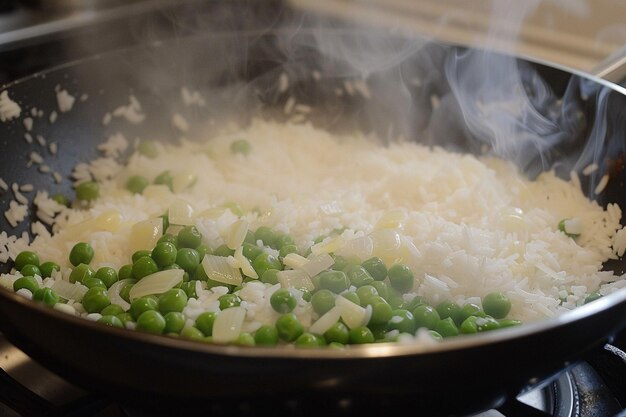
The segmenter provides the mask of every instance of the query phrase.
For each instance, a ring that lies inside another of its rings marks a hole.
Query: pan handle
[[[593,68],[590,72],[596,76],[617,84],[626,82],[626,45],[612,54]]]

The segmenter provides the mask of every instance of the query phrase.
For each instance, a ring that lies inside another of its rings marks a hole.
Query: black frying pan
[[[375,344],[343,351],[217,346],[107,327],[42,307],[5,290],[0,290],[0,327],[10,341],[49,368],[72,381],[112,397],[161,410],[199,407],[204,409],[224,399],[264,398],[271,401],[293,397],[306,398],[316,409],[323,408],[327,400],[347,397],[366,403],[368,399],[385,397],[389,404],[410,404],[418,414],[449,413],[487,409],[544,381],[609,340],[626,325],[626,291],[620,291],[554,319],[490,333],[452,339],[433,346]],[[430,96],[452,97],[442,67],[453,55],[469,52],[452,46],[434,45],[412,49],[411,39],[385,34],[376,35],[392,50],[411,52],[372,73],[367,82],[374,98],[403,93],[409,100],[409,112],[399,112],[384,100],[368,100],[359,94],[336,94],[354,72],[352,67],[339,56],[324,56],[311,47],[314,32],[302,31],[295,35],[282,33],[240,33],[174,40],[163,44],[138,47],[92,58],[22,80],[6,87],[25,110],[32,105],[47,111],[56,108],[55,85],[59,85],[77,97],[87,93],[87,101],[78,101],[71,112],[60,114],[55,124],[36,118],[34,132],[59,143],[59,155],[45,158],[50,167],[68,176],[76,162],[96,157],[95,145],[108,135],[122,129],[128,138],[140,137],[168,140],[178,137],[169,122],[172,110],[180,108],[179,91],[183,84],[202,91],[209,105],[185,116],[205,128],[207,118],[219,123],[234,119],[243,124],[255,115],[283,121],[282,108],[289,95],[313,107],[312,122],[332,131],[358,129],[385,137],[405,136],[472,152],[481,147],[460,116],[443,131],[432,121],[454,112],[454,100],[442,100],[441,107],[433,108]],[[558,162],[574,160],[600,123],[607,141],[598,160],[601,174],[607,171],[612,176],[608,188],[599,198],[599,203],[616,202],[624,206],[623,177],[620,152],[626,127],[626,101],[623,89],[561,69],[520,59],[515,62],[540,78],[560,97],[567,93],[573,107],[585,116],[575,123],[559,118],[554,121],[572,136],[568,144],[524,160],[524,168],[530,176]],[[35,144],[26,145],[21,120],[0,124],[0,138],[3,148],[0,176],[8,182],[31,183],[36,187],[71,195],[70,181],[55,184],[50,176],[25,168],[31,150],[46,153]],[[126,102],[131,92],[142,102],[148,120],[136,127],[116,119],[108,126],[101,124],[104,113]],[[337,42],[349,42],[364,34],[356,32],[334,32],[327,35]],[[275,87],[283,71],[292,79],[286,94]],[[597,98],[606,98],[607,117],[596,118]],[[417,75],[428,81],[410,88],[403,80]],[[25,231],[27,224],[12,230],[2,217],[0,226],[11,234]],[[625,268],[621,260],[606,266],[618,272]],[[320,82],[310,75],[314,68],[323,74]],[[5,208],[12,196],[5,193],[0,204]],[[587,191],[595,184],[584,182]]]

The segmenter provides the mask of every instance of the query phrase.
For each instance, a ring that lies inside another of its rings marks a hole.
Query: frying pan
[[[264,400],[270,411],[274,401],[297,398],[319,411],[331,400],[346,398],[366,404],[371,398],[384,399],[392,411],[399,403],[427,415],[472,412],[499,406],[504,400],[541,384],[615,336],[626,324],[626,291],[622,290],[555,318],[486,334],[449,339],[435,345],[373,344],[343,351],[224,346],[158,336],[104,326],[43,307],[4,289],[0,290],[0,328],[7,338],[31,357],[72,382],[112,398],[167,413],[206,409],[233,401]],[[296,33],[272,32],[245,32],[184,38],[156,44],[138,46],[77,62],[17,81],[6,87],[25,112],[31,105],[48,112],[57,107],[54,89],[58,86],[78,98],[71,112],[60,113],[55,123],[48,123],[47,117],[37,118],[32,132],[58,144],[59,154],[46,156],[46,164],[67,177],[76,163],[98,157],[95,145],[112,133],[123,131],[125,136],[174,141],[179,136],[169,122],[172,111],[181,111],[206,136],[213,126],[233,121],[243,124],[258,116],[281,121],[287,118],[282,110],[289,96],[313,108],[309,121],[331,131],[359,130],[385,137],[404,136],[414,140],[469,151],[477,150],[476,139],[460,116],[442,132],[431,121],[449,109],[433,106],[431,96],[449,96],[450,90],[442,68],[451,57],[474,51],[451,45],[433,43],[414,48],[414,39],[382,32],[379,40],[393,51],[402,51],[401,59],[390,59],[387,66],[372,70],[367,82],[371,98],[345,91],[346,82],[359,76],[341,56],[324,54],[314,47],[316,32],[303,30]],[[559,99],[567,93],[572,105],[584,116],[574,124],[558,119],[568,130],[571,142],[526,160],[524,168],[530,177],[559,161],[576,157],[602,123],[602,138],[606,140],[598,158],[600,175],[608,171],[612,180],[598,199],[599,204],[615,202],[625,207],[619,135],[626,131],[626,90],[601,80],[554,66],[503,55],[542,79]],[[21,120],[0,124],[0,138],[3,148],[0,176],[8,182],[29,183],[40,189],[72,195],[71,184],[67,179],[56,185],[51,176],[26,167],[31,151],[46,154],[43,148],[25,143]],[[135,126],[118,117],[103,126],[103,114],[127,102],[131,94],[140,101],[147,120]],[[208,101],[205,108],[184,109],[179,99],[181,85],[199,90]],[[366,34],[351,30],[326,32],[331,42],[348,44]],[[398,93],[408,98],[408,112],[399,111],[383,98]],[[12,229],[2,217],[0,226],[11,234],[27,230],[28,223]],[[411,75],[425,81],[411,89],[404,81]],[[625,263],[619,259],[605,266],[620,273]],[[287,90],[279,87],[282,73],[290,80]],[[2,195],[1,206],[6,207],[12,195]],[[595,116],[600,102],[607,114]],[[588,192],[595,184],[584,180],[583,187]],[[316,69],[322,78],[311,75]]]

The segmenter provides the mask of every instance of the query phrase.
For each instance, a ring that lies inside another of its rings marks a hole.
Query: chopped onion
[[[212,334],[213,342],[218,343],[228,343],[236,340],[240,333],[246,314],[246,310],[242,307],[233,307],[221,311],[217,316],[214,321]]]
[[[173,176],[172,184],[174,193],[178,193],[187,189],[191,187],[196,182],[197,178],[196,174],[190,173],[180,173]]]
[[[247,258],[243,254],[243,247],[239,246],[236,250],[234,254],[234,259],[236,260],[239,267],[242,271],[244,275],[251,278],[257,279],[259,278],[257,273],[252,266]]]
[[[165,200],[171,198],[171,192],[167,185],[161,184],[152,184],[143,189],[142,195],[146,198],[153,200]]]
[[[339,307],[335,306],[319,318],[316,322],[312,324],[308,330],[311,333],[322,335],[336,323],[340,319],[341,315],[341,310]]]
[[[285,271],[281,271],[277,273],[277,277],[279,282],[283,288],[288,288],[305,289],[311,291],[315,288],[313,283],[307,273],[302,270],[287,270]]]
[[[565,232],[569,235],[577,236],[581,234],[583,230],[583,226],[581,221],[580,220],[576,218],[571,218],[573,219],[568,219],[564,220],[564,226]]]
[[[61,303],[56,303],[53,307],[54,309],[71,315],[75,315],[77,314],[76,309],[72,306],[67,304]]]
[[[381,258],[386,264],[393,264],[399,256],[399,251],[401,244],[400,236],[397,231],[390,229],[382,229],[372,232],[370,235],[373,241],[373,250],[372,254]]]
[[[150,249],[154,247],[163,234],[163,219],[159,218],[154,219],[150,219],[138,222],[132,226],[129,239],[129,245],[131,252],[142,250]]]
[[[355,257],[363,261],[367,260],[372,256],[373,248],[374,247],[372,238],[369,236],[364,236],[349,240],[336,254],[348,258]]]
[[[236,286],[242,284],[242,277],[238,268],[235,268],[229,264],[228,259],[225,257],[216,256],[206,254],[202,261],[202,265],[205,272],[209,279],[226,284]]]
[[[183,269],[171,269],[157,272],[144,277],[131,288],[129,294],[130,299],[136,299],[148,295],[164,293],[182,282],[184,273]]]
[[[248,231],[249,224],[245,219],[241,219],[236,221],[230,226],[224,239],[227,247],[231,249],[235,249],[241,246],[245,239],[246,235]]]
[[[371,317],[372,307],[368,305],[369,308],[364,308],[356,304],[340,295],[335,299],[335,305],[341,310],[341,317],[346,325],[351,329],[354,328],[367,325]]]
[[[189,225],[193,225],[193,209],[191,205],[186,201],[181,199],[176,199],[172,204],[169,209],[168,213],[168,217],[170,224],[187,226]]]
[[[384,229],[394,229],[401,228],[403,223],[407,217],[405,212],[402,210],[392,210],[385,213],[379,220],[375,226],[375,230]]]
[[[300,269],[307,273],[310,278],[329,268],[335,263],[334,259],[327,253],[323,253],[310,259],[309,262],[305,263]]]
[[[122,227],[122,216],[119,211],[112,209],[105,211],[96,217],[65,228],[63,231],[69,239],[77,239],[82,236],[86,235],[95,231],[105,231],[116,232]]]
[[[324,253],[333,253],[337,251],[344,246],[345,240],[340,236],[335,237],[329,240],[321,242],[312,246],[311,247],[311,251],[314,255],[318,255]]]
[[[135,281],[134,279],[124,279],[114,283],[107,291],[109,298],[112,304],[116,304],[123,308],[125,312],[130,308],[130,304],[122,298],[119,294],[121,290],[126,284],[131,283]]]
[[[81,301],[84,295],[88,290],[88,288],[80,283],[71,283],[67,281],[61,280],[57,280],[52,284],[51,288],[62,298],[69,300]]]
[[[306,264],[311,261],[306,258],[298,254],[294,253],[289,254],[283,258],[283,264],[293,269],[300,269]]]

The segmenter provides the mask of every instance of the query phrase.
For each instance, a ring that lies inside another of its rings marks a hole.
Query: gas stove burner
[[[86,392],[40,366],[0,335],[0,416],[30,416],[51,415],[107,417],[155,417],[154,413],[108,400],[96,394]],[[610,388],[603,380],[606,368],[620,374],[619,381],[625,381],[626,366],[615,366],[616,357],[623,353],[617,349],[618,353],[605,351],[595,356],[593,366],[588,363],[581,363],[560,374],[553,380],[517,398],[508,401],[497,410],[491,410],[471,415],[471,417],[600,417],[615,416],[624,411],[619,402],[622,386]],[[212,415],[248,416],[267,415],[348,415],[380,413],[386,415],[416,413],[420,404],[390,402],[383,398],[373,399],[353,398],[323,399],[310,397],[273,399],[262,403],[244,400],[221,403],[217,401],[208,401],[204,410]]]

